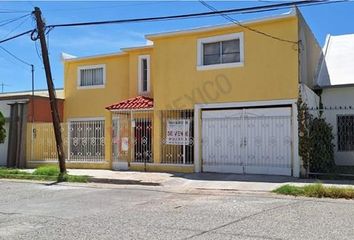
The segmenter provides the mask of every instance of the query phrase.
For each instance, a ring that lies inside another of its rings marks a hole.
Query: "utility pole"
[[[43,63],[44,65],[47,83],[49,95],[51,110],[52,117],[57,149],[59,163],[60,173],[59,180],[62,180],[63,175],[66,173],[65,159],[65,155],[64,151],[62,138],[61,133],[60,120],[57,105],[57,100],[55,94],[51,71],[50,64],[46,42],[45,35],[45,24],[43,21],[41,11],[38,7],[35,7],[33,13],[35,17],[37,25],[37,31],[38,37],[40,41],[42,56]]]
[[[32,117],[31,122],[32,120],[32,126],[33,128],[34,118],[34,111],[35,113],[34,108],[34,66],[35,65],[31,64],[31,77],[32,93],[31,106],[32,110],[31,111]],[[33,135],[33,132],[32,133]]]

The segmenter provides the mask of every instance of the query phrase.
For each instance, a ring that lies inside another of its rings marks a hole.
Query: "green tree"
[[[335,164],[334,157],[334,146],[333,141],[334,137],[332,131],[332,126],[326,122],[324,118],[322,116],[313,119],[310,123],[310,129],[309,134],[311,145],[312,150],[310,154],[309,162],[310,166],[310,171],[315,172],[326,173],[334,171]]]
[[[298,102],[298,111],[299,133],[299,154],[303,161],[303,165],[307,172],[307,174],[310,172],[324,173],[333,172],[335,166],[334,155],[334,147],[333,140],[334,138],[331,125],[325,121],[322,110],[315,110],[313,113],[317,112],[319,116],[315,117],[310,114],[307,106],[300,96]]]
[[[1,112],[0,113],[0,143],[4,143],[6,137],[5,122],[5,118]]]

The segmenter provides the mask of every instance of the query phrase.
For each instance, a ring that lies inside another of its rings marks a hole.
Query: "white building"
[[[335,160],[337,165],[354,165],[354,34],[348,34],[346,35],[332,36],[328,34],[323,51],[324,56],[320,64],[320,69],[318,75],[318,86],[324,109],[325,107],[324,115],[326,119],[333,127],[335,150]]]

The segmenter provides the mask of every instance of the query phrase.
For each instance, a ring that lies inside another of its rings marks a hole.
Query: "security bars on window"
[[[194,110],[166,110],[160,112],[161,120],[161,163],[168,164],[194,164]]]
[[[69,159],[79,161],[97,161],[104,160],[105,154],[105,127],[104,120],[88,120],[86,121],[70,121],[69,130],[69,139],[70,143],[69,148]]]
[[[99,68],[92,68],[84,69],[80,69],[80,85],[81,87],[94,86],[99,86],[104,84],[103,80],[104,76],[103,69],[102,67],[97,67]]]

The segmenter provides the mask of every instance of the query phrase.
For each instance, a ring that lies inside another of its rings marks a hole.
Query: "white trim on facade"
[[[204,109],[221,108],[230,108],[249,107],[266,106],[285,105],[292,105],[292,104],[297,102],[297,99],[292,99],[288,100],[275,100],[257,101],[237,102],[220,103],[202,104],[198,104],[194,105],[200,109]]]
[[[118,56],[126,55],[128,53],[124,52],[118,52],[116,53],[103,54],[88,56],[80,57],[70,58],[68,59],[62,58],[63,63],[64,62],[72,62],[84,60],[88,60],[92,59],[101,58],[111,57]]]
[[[150,49],[154,47],[153,45],[147,45],[143,46],[137,46],[133,47],[121,48],[122,51],[132,51],[137,50]]]
[[[153,34],[148,34],[144,37],[150,40],[153,40],[157,38],[169,37],[187,34],[199,33],[202,32],[218,30],[225,29],[235,28],[235,23],[230,23],[232,24],[224,24],[217,26],[207,26],[196,28],[184,30],[179,30],[175,31],[165,32]],[[244,25],[253,24],[270,21],[279,20],[293,17],[297,14],[295,9],[293,8],[291,11],[277,15],[273,16],[269,16],[261,18],[250,20],[240,22]]]
[[[197,40],[197,70],[199,71],[203,70],[220,69],[226,68],[241,67],[244,65],[244,34],[241,32],[237,32],[239,33],[234,33],[230,34],[213,36],[212,37],[202,38]],[[240,62],[229,63],[225,63],[209,65],[204,65],[203,60],[203,44],[210,43],[225,41],[229,40],[233,40],[238,38],[239,42],[240,46],[239,45],[240,51]]]
[[[96,121],[105,120],[105,117],[86,117],[88,118],[84,117],[83,118],[79,117],[81,118],[69,118],[68,117],[67,122],[78,121]]]
[[[202,163],[201,160],[201,136],[200,138],[201,130],[200,132],[201,126],[201,108],[197,103],[194,108],[194,169],[196,173],[197,173],[201,172],[202,168],[201,167]]]
[[[292,104],[292,152],[292,176],[296,177],[300,177],[300,167],[301,163],[299,153],[299,144],[298,125],[298,115],[297,104],[296,102]]]
[[[138,60],[138,91],[139,95],[145,95],[149,93],[150,93],[150,59],[150,55],[139,55]],[[142,83],[142,60],[143,60],[146,59],[147,63],[147,91],[143,91],[142,88],[143,88]]]
[[[105,88],[106,80],[106,65],[104,64],[99,64],[95,65],[91,65],[79,66],[77,69],[77,89],[92,89]],[[90,69],[95,69],[98,68],[102,68],[103,70],[103,84],[97,85],[84,86],[80,86],[81,82],[81,70]]]

